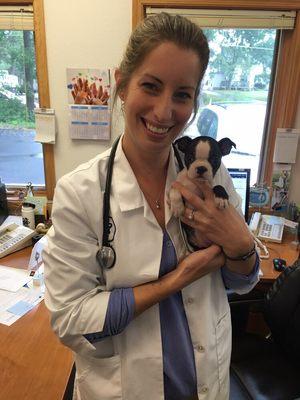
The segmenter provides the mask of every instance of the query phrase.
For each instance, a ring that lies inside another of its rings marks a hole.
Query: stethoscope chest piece
[[[112,246],[102,246],[100,250],[97,253],[97,260],[100,266],[105,269],[111,269],[114,265],[116,260],[116,256],[115,251]]]

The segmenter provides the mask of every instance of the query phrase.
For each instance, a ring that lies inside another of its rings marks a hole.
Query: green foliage
[[[267,91],[249,91],[227,90],[219,90],[210,93],[209,98],[210,98],[212,102],[225,103],[232,102],[243,103],[247,103],[251,102],[260,101],[266,102],[267,100],[267,95],[268,95]]]
[[[230,88],[235,75],[237,67],[242,71],[241,79],[246,81],[251,69],[255,65],[261,65],[268,82],[270,78],[274,49],[276,30],[272,29],[206,29],[204,31],[210,43],[210,69],[212,73],[222,73],[225,78],[227,87]]]
[[[30,124],[34,121],[33,108],[34,110],[34,96],[33,83],[36,76],[35,51],[34,46],[34,37],[32,31],[0,30],[0,71],[8,71],[9,74],[17,76],[19,81],[18,87],[14,89],[6,86],[8,90],[13,91],[17,94],[26,95],[26,105],[24,105],[16,99],[5,100],[6,104],[3,104],[4,100],[0,98],[0,122],[4,122],[12,125],[21,124],[24,120],[24,126]]]
[[[6,127],[19,127],[34,128],[35,125],[33,116],[28,116],[26,106],[17,99],[0,99],[0,123],[1,127],[5,126]]]

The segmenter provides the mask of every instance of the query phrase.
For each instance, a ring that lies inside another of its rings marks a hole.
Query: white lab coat
[[[53,227],[48,234],[48,246],[44,252],[46,292],[45,298],[46,304],[52,315],[51,321],[54,330],[62,342],[75,352],[76,370],[76,399],[87,400],[164,400],[162,348],[158,304],[145,311],[131,322],[122,333],[92,344],[82,335],[102,331],[110,293],[113,288],[132,287],[158,278],[163,240],[163,233],[137,184],[134,174],[122,150],[120,141],[115,157],[110,204],[111,212],[116,228],[113,245],[117,254],[116,264],[111,270],[101,271],[95,257],[102,239],[102,215],[103,195],[109,150],[60,179],[56,189],[52,215]],[[196,364],[199,400],[227,400],[229,391],[229,366],[231,350],[231,333],[230,312],[220,270],[203,277],[182,290],[183,301],[193,344]],[[179,259],[185,251],[177,219],[171,216],[167,205],[165,205],[166,228],[175,246]],[[234,190],[227,170],[222,166],[216,177],[216,184],[222,184],[229,194],[231,203],[239,207],[240,199]],[[176,176],[174,156],[172,150],[169,164],[166,188],[167,191]]]

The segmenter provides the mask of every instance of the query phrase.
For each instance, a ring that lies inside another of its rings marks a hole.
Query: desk
[[[270,254],[269,259],[261,260],[261,269],[263,273],[261,280],[262,283],[272,283],[281,273],[273,269],[273,258],[284,258],[287,262],[287,266],[291,266],[299,257],[299,248],[297,249],[296,245],[293,245],[292,242],[294,240],[294,236],[293,236],[287,232],[284,232],[282,243],[265,242],[264,244],[266,245]]]
[[[49,313],[42,301],[40,304],[16,322],[10,326],[0,325],[0,400],[62,400],[73,362],[72,352],[61,344],[52,331],[49,322]],[[31,249],[30,247],[0,259],[0,264],[13,267],[26,268],[30,257]]]

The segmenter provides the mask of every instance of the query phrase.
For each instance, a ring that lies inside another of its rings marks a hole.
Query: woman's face
[[[197,85],[200,74],[200,61],[195,51],[183,49],[171,42],[165,42],[154,49],[148,54],[141,65],[134,72],[127,86],[120,96],[124,101],[125,121],[125,134],[123,146],[135,146],[131,148],[137,151],[156,152],[166,150],[182,131],[188,121],[193,110]]]

